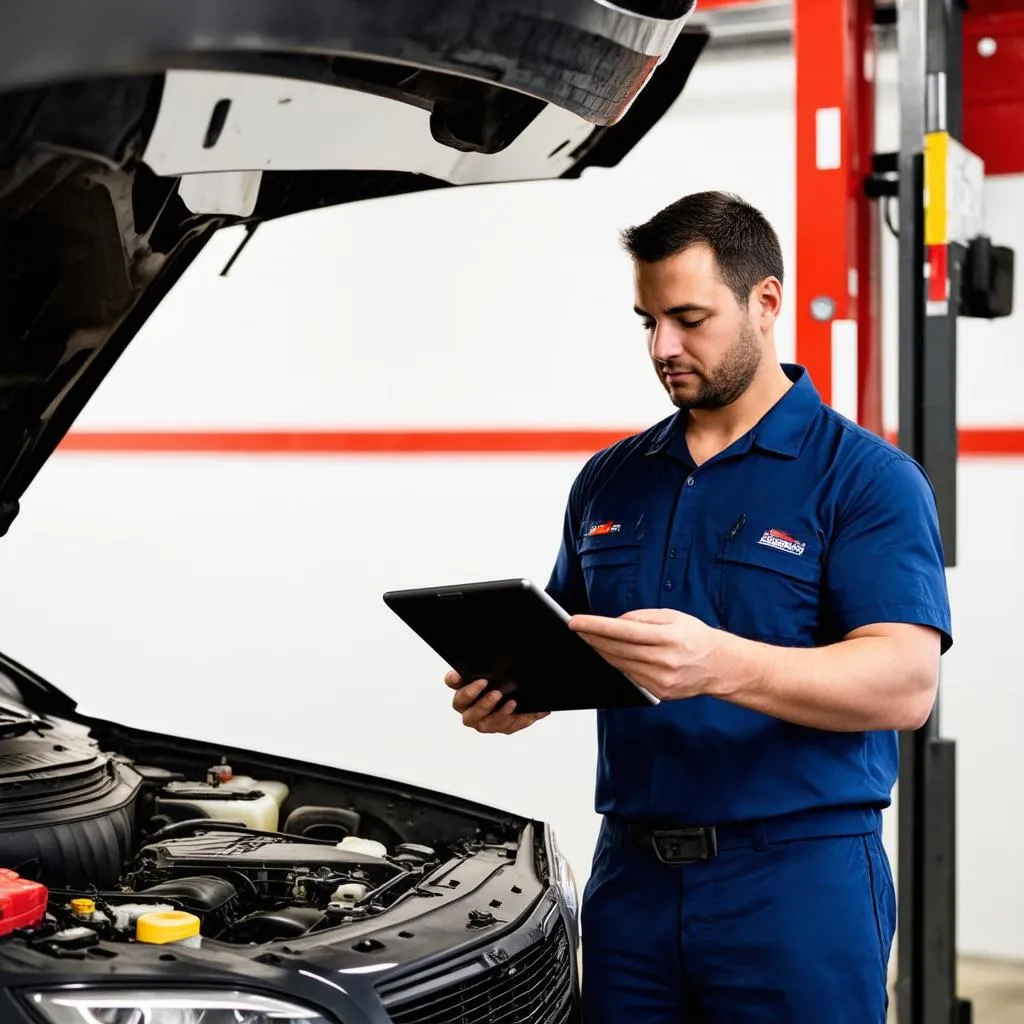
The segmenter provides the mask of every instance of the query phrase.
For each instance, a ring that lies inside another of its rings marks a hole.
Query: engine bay
[[[379,914],[411,894],[442,861],[432,848],[406,845],[391,851],[353,835],[336,844],[281,834],[265,833],[239,823],[220,823],[196,819],[174,823],[150,838],[127,863],[115,889],[103,891],[95,887],[49,888],[49,912],[66,930],[87,926],[104,940],[137,938],[136,925],[144,915],[189,915],[197,919],[198,931],[205,937],[233,944],[257,944],[298,937]]]
[[[200,762],[208,747],[185,752],[176,740],[165,750],[122,750],[116,732],[100,737],[86,724],[52,716],[38,716],[0,696],[0,937],[16,930],[17,916],[3,913],[4,898],[26,885],[45,895],[45,919],[29,923],[38,930],[32,945],[61,958],[98,942],[215,942],[247,946],[294,939],[376,918],[405,902],[457,885],[450,877],[456,867],[485,852],[487,864],[508,864],[518,854],[518,826],[479,822],[474,828],[458,810],[432,819],[428,809],[400,793],[367,793],[364,806],[353,789],[337,789],[294,773],[295,763],[282,761],[279,777],[257,777],[234,768],[226,755]]]

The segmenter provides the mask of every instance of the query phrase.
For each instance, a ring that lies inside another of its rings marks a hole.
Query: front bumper
[[[457,1021],[461,1024],[488,1024],[509,1021],[542,1024],[575,1024],[579,1018],[578,982],[575,944],[557,903],[545,902],[529,925],[507,941],[491,944],[470,956],[444,964],[443,968],[409,973],[378,985],[377,992],[383,1001],[390,1021],[400,1024],[435,1024]]]
[[[518,926],[451,957],[441,955],[399,966],[378,961],[369,967],[353,966],[351,957],[339,957],[341,942],[299,954],[285,945],[255,956],[243,952],[212,957],[208,946],[198,950],[175,949],[168,961],[169,947],[133,948],[134,968],[118,968],[116,959],[97,959],[85,952],[81,960],[44,959],[18,939],[0,942],[0,1020],[5,1024],[42,1024],[27,995],[34,991],[72,986],[135,989],[240,989],[288,1000],[316,1011],[337,1024],[439,1024],[458,1020],[462,1024],[499,1024],[504,1021],[537,1024],[578,1024],[579,992],[574,926],[556,889],[550,887]],[[152,953],[151,970],[139,969],[139,957]],[[431,928],[428,917],[421,926]]]

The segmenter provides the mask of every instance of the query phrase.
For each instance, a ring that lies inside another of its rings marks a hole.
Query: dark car
[[[12,528],[24,492],[124,349],[216,230],[241,223],[249,236],[263,221],[326,206],[426,189],[516,180],[576,177],[589,167],[614,167],[677,98],[708,37],[685,23],[695,0],[27,0],[3,5],[0,24],[0,534]],[[0,1021],[7,1024],[363,1024],[371,1022],[566,1022],[577,1018],[577,894],[550,826],[435,792],[262,753],[151,733],[82,716],[70,698],[20,665],[0,656]]]

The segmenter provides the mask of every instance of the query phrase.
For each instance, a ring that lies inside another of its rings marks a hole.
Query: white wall
[[[80,697],[85,711],[149,727],[262,748],[443,788],[552,820],[583,884],[598,821],[592,810],[594,747],[591,715],[557,716],[514,738],[479,737],[459,727],[441,682],[442,667],[383,607],[379,594],[388,588],[509,574],[546,578],[557,546],[564,495],[583,457],[120,457],[64,454],[53,459],[26,496],[22,515],[0,547],[0,647]],[[511,426],[634,428],[666,414],[663,396],[646,363],[616,232],[685,192],[704,187],[733,188],[764,209],[779,229],[792,266],[794,231],[792,65],[786,58],[749,56],[741,64],[707,62],[677,109],[621,167],[573,182],[521,185],[406,197],[304,216],[262,228],[226,280],[217,275],[239,238],[230,231],[213,242],[130,349],[80,421],[80,427],[121,429]],[[1021,463],[968,461],[961,466],[960,565],[950,575],[958,643],[945,662],[943,730],[959,740],[961,948],[1024,958],[1024,893],[1017,883],[1024,828],[1013,814],[1024,802],[1024,779],[1015,757],[1024,710],[1014,638],[1015,568],[1024,564],[1012,511],[1024,491]],[[963,325],[960,422],[965,425],[1020,423],[1023,417],[1015,386],[1023,369],[1019,314],[1011,323]],[[989,218],[998,241],[1024,248],[1024,181],[1004,179],[989,185]],[[895,402],[895,263],[887,246],[887,414],[893,426]],[[892,89],[885,87],[882,146],[895,130]],[[792,316],[780,323],[780,354],[794,354]]]

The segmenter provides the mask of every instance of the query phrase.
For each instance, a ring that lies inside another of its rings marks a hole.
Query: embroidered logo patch
[[[770,529],[765,531],[758,542],[759,544],[799,556],[805,552],[805,543],[780,530]]]
[[[600,522],[594,524],[586,531],[586,536],[598,536],[621,532],[621,523],[610,521]]]

